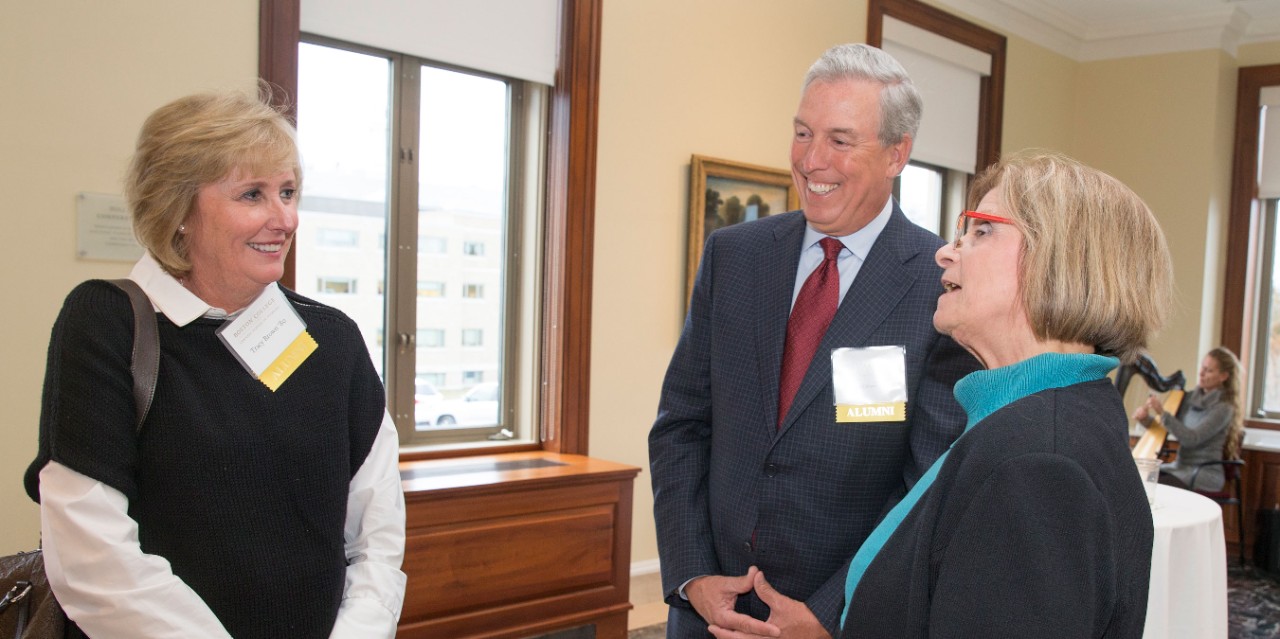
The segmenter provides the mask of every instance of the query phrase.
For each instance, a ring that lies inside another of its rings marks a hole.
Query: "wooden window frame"
[[[545,239],[542,276],[540,366],[539,441],[507,447],[403,453],[402,461],[535,450],[566,454],[588,453],[592,274],[602,0],[561,0],[558,63],[550,103],[546,165]],[[300,0],[260,0],[259,77],[281,90],[274,97],[296,119],[293,100],[297,93],[298,49],[300,38]],[[294,285],[294,253],[289,253],[283,284]]]
[[[884,17],[889,16],[991,55],[990,75],[981,78],[976,166],[979,171],[999,160],[1002,141],[1002,131],[1007,39],[1002,35],[915,0],[868,0],[867,43],[878,48],[882,46]]]
[[[1252,354],[1244,351],[1246,328],[1252,324],[1257,311],[1249,294],[1256,282],[1253,272],[1255,263],[1260,257],[1255,249],[1262,211],[1257,198],[1257,179],[1260,125],[1258,111],[1261,90],[1265,87],[1280,85],[1280,64],[1238,68],[1237,101],[1230,203],[1227,232],[1220,343],[1243,357],[1251,367]],[[1280,429],[1276,422],[1250,419],[1246,414],[1245,425],[1252,428]]]

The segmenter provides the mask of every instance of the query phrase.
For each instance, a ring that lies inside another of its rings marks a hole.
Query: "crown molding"
[[[1200,10],[1171,13],[1166,11],[1155,17],[1144,16],[1090,23],[1054,4],[1038,0],[933,0],[935,4],[963,13],[990,24],[1007,33],[1030,41],[1066,57],[1081,62],[1209,49],[1220,49],[1235,57],[1239,45],[1280,40],[1280,14],[1256,18],[1232,2]]]

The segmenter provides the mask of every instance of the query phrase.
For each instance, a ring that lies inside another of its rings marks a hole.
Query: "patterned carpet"
[[[1280,582],[1250,567],[1244,569],[1232,566],[1228,570],[1229,639],[1280,639]]]
[[[1228,569],[1229,639],[1280,639],[1280,583],[1276,579],[1250,568],[1243,569],[1233,566]],[[665,639],[665,624],[658,624],[629,631],[628,639]]]

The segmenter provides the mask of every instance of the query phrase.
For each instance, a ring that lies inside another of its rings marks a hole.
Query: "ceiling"
[[[1239,45],[1260,42],[1280,41],[1280,0],[934,0],[934,4],[974,17],[1012,35],[1023,38],[1079,61],[1086,61],[1214,48],[1219,48],[1234,56]]]

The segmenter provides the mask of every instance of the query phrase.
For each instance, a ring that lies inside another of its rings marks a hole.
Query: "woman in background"
[[[1235,354],[1225,347],[1216,347],[1204,356],[1199,370],[1197,387],[1185,395],[1176,415],[1165,412],[1158,397],[1152,396],[1134,412],[1133,418],[1145,426],[1151,423],[1153,415],[1161,415],[1162,423],[1178,441],[1177,459],[1161,466],[1159,482],[1187,489],[1195,476],[1195,490],[1220,491],[1225,481],[1222,466],[1215,464],[1198,468],[1205,462],[1239,458],[1239,448],[1243,426],[1240,385],[1240,363]]]
[[[147,251],[130,273],[156,308],[161,357],[153,402],[145,422],[137,429],[130,362],[133,337],[131,305],[123,291],[102,280],[84,282],[69,294],[51,334],[43,398],[39,453],[26,474],[27,492],[41,504],[42,537],[48,580],[68,616],[92,638],[392,638],[403,598],[404,503],[397,470],[398,438],[385,408],[384,391],[356,325],[342,313],[278,286],[297,225],[301,171],[293,127],[264,100],[231,92],[184,97],[156,110],[144,123],[125,185],[135,233]],[[221,330],[257,313],[269,305],[275,321],[297,315],[317,347],[271,388],[241,364],[249,355]]]

